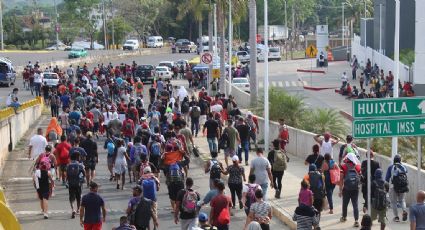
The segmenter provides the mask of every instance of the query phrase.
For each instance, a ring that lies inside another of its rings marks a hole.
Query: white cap
[[[239,157],[236,155],[235,155],[232,157],[232,161],[239,161]]]
[[[143,169],[143,173],[151,173],[151,167],[147,166],[149,167],[147,167]]]

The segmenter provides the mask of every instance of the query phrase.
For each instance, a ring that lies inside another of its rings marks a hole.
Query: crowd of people
[[[34,160],[34,183],[45,219],[49,219],[47,203],[61,183],[69,192],[70,207],[72,211],[71,218],[78,216],[84,229],[101,229],[106,217],[105,200],[97,193],[99,185],[96,181],[96,169],[99,163],[106,165],[110,174],[109,180],[119,190],[123,190],[130,182],[132,189],[132,196],[126,206],[126,216],[120,217],[118,230],[129,229],[158,229],[160,225],[158,214],[158,191],[167,189],[174,221],[184,229],[229,229],[231,218],[238,208],[246,213],[245,229],[270,229],[270,222],[273,217],[268,195],[269,189],[275,189],[275,199],[282,199],[282,180],[290,160],[286,152],[286,146],[290,141],[289,132],[284,120],[279,120],[279,133],[273,142],[271,151],[266,153],[258,145],[259,126],[257,117],[250,112],[243,114],[234,98],[216,92],[210,96],[204,87],[196,93],[182,86],[178,89],[172,86],[171,81],[164,82],[160,77],[148,88],[146,94],[149,98],[145,100],[143,84],[125,64],[118,66],[100,64],[90,72],[87,65],[77,69],[75,77],[69,71],[56,88],[51,88],[41,95],[51,110],[51,120],[46,130],[39,128],[30,141],[28,156]],[[309,171],[301,181],[297,208],[293,216],[298,229],[320,229],[320,214],[329,207],[329,215],[334,212],[333,191],[337,186],[342,200],[342,211],[341,222],[347,221],[347,205],[352,202],[354,214],[354,226],[369,229],[366,225],[377,218],[383,230],[386,225],[386,212],[391,204],[395,222],[407,220],[408,214],[404,197],[408,190],[407,168],[402,164],[401,157],[397,155],[385,175],[379,164],[372,159],[372,207],[367,207],[367,170],[366,163],[359,160],[359,150],[349,135],[338,156],[333,154],[333,148],[340,140],[328,133],[313,138],[317,143],[305,161]],[[202,137],[207,139],[210,158],[204,165],[204,171],[209,177],[209,193],[201,194],[195,190],[195,182],[190,176],[190,165],[193,158],[200,155],[193,138]],[[410,207],[410,222],[416,224],[416,230],[424,226],[424,191],[418,191],[418,204]],[[362,211],[372,210],[372,216],[364,215],[360,224],[359,219],[358,197],[361,189],[365,200]],[[106,152],[106,162],[99,162],[99,152]],[[253,160],[249,158],[249,152],[254,149],[256,155]],[[218,158],[220,151],[225,155],[223,163]],[[82,195],[84,185],[89,189],[89,193]],[[165,186],[160,179],[162,173],[165,178]],[[206,213],[205,204],[210,206],[209,214]],[[249,172],[245,172],[244,165],[249,167]],[[226,195],[226,186],[230,192],[230,196]],[[185,76],[192,71],[186,70]]]
[[[360,77],[358,74],[360,67],[357,57],[354,54],[352,61],[350,65],[352,70],[352,75],[351,84],[345,71],[341,77],[341,86],[339,92],[343,95],[347,96],[347,99],[379,98],[393,97],[394,80],[394,76],[391,70],[385,75],[384,69],[380,68],[376,63],[373,66],[369,58],[366,63],[365,69],[360,71]],[[406,81],[402,83],[400,79],[397,84],[399,89],[399,97],[411,97],[416,95],[413,89],[412,83]],[[360,86],[353,85],[353,82],[358,80],[358,85]]]

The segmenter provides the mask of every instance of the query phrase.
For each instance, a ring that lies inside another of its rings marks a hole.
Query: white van
[[[123,50],[138,50],[140,46],[139,41],[136,39],[129,39],[128,41],[127,39],[123,46]]]
[[[148,37],[147,43],[147,47],[150,48],[162,48],[164,46],[163,39],[161,36],[150,36],[152,37]]]

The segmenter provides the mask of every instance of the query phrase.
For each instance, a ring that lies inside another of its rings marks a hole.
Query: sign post
[[[425,97],[413,97],[409,98],[401,98],[379,99],[369,99],[353,100],[352,107],[353,105],[353,118],[356,119],[364,118],[368,118],[401,117],[425,116]]]
[[[313,44],[311,44],[306,48],[305,52],[308,57],[310,57],[311,61],[310,78],[310,85],[312,85],[312,73],[313,59],[311,58],[316,58],[318,50],[317,49]]]
[[[201,56],[201,63],[205,64],[209,65],[208,64],[212,63],[213,59],[212,55],[210,54],[212,53],[206,52],[208,53],[203,53]]]

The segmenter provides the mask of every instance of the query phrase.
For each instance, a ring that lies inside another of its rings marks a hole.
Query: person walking
[[[177,195],[176,206],[174,212],[174,220],[175,224],[181,223],[181,230],[185,230],[194,228],[198,226],[197,209],[197,202],[200,201],[200,197],[199,193],[192,189],[194,183],[192,178],[188,177],[186,180],[186,188],[179,191]]]
[[[238,130],[234,127],[233,126],[233,120],[229,119],[228,121],[227,119],[227,126],[224,130],[221,138],[220,141],[225,141],[227,146],[224,150],[225,160],[226,166],[229,166],[228,161],[228,157],[233,158],[233,157],[236,153],[236,151],[238,147],[238,143],[240,143],[240,138]],[[238,159],[240,159],[239,156]]]
[[[260,185],[264,195],[264,200],[267,200],[267,194],[269,183],[269,179],[271,188],[274,188],[274,184],[271,169],[271,165],[267,158],[263,156],[263,149],[261,148],[257,148],[256,153],[257,157],[251,161],[250,170],[250,175],[253,174],[255,175],[256,179],[255,183]]]
[[[203,127],[203,132],[204,134],[206,130],[207,132],[207,139],[210,152],[216,152],[218,151],[217,144],[217,139],[220,138],[219,131],[219,126],[218,122],[214,119],[213,114],[214,113],[209,113],[208,115],[208,119],[205,123]]]
[[[72,212],[71,218],[74,219],[76,214],[79,210],[80,209],[82,190],[82,186],[84,182],[85,175],[85,171],[83,166],[79,161],[79,155],[80,154],[76,153],[71,155],[71,162],[67,167],[66,173],[67,177],[67,181],[69,194],[69,200]],[[75,199],[77,204],[77,209],[74,209],[74,203]]]
[[[378,219],[378,221],[380,224],[381,230],[384,230],[386,225],[386,215],[388,203],[387,200],[387,193],[389,186],[387,182],[383,179],[383,174],[382,170],[379,168],[375,170],[374,176],[371,185],[371,219],[374,220]]]
[[[35,186],[40,203],[41,210],[44,216],[44,219],[48,219],[48,201],[52,194],[52,189],[54,186],[54,181],[52,175],[49,170],[50,170],[51,165],[47,161],[41,160],[40,163],[39,168],[35,170],[33,177],[34,186]]]
[[[326,197],[328,201],[329,207],[329,214],[333,214],[333,208],[334,210],[333,201],[333,192],[337,183],[339,183],[340,170],[338,166],[334,160],[332,159],[330,154],[325,154],[325,159],[322,166],[322,171],[325,178],[325,183]],[[336,174],[338,176],[330,175],[332,174]],[[338,180],[335,179],[337,178]]]
[[[217,152],[211,152],[211,160],[206,163],[204,167],[204,169],[205,173],[209,173],[210,174],[210,178],[209,183],[210,189],[212,189],[214,180],[222,178],[221,177],[221,173],[225,171],[221,162],[217,160],[218,154]]]
[[[417,203],[413,205],[411,205],[409,211],[410,215],[409,216],[410,226],[410,230],[421,230],[425,229],[425,190],[421,190],[417,192],[417,194],[416,199]]]
[[[319,134],[315,136],[314,135],[314,140],[321,146],[320,155],[324,156],[327,152],[328,153],[332,156],[332,159],[334,159],[333,152],[333,146],[337,144],[339,142],[339,138],[335,137],[336,138],[332,138],[332,136],[329,132],[326,132],[323,134],[323,138],[319,137],[322,136]]]
[[[81,146],[85,151],[87,154],[84,164],[86,172],[86,181],[88,188],[90,183],[95,177],[95,173],[96,165],[98,162],[98,156],[97,143],[92,140],[93,134],[92,132],[87,132],[85,140],[81,141]]]
[[[67,166],[70,162],[70,158],[69,151],[71,149],[71,145],[67,142],[67,139],[65,135],[62,135],[60,139],[62,141],[56,147],[54,151],[57,161],[57,166],[59,170],[59,179],[62,179],[62,184],[63,186],[67,186],[66,181],[66,170]]]
[[[114,153],[114,158],[113,162],[115,162],[114,165],[114,171],[116,183],[116,188],[120,190],[120,185],[119,183],[121,178],[121,190],[124,190],[125,180],[125,174],[128,168],[127,161],[127,159],[129,159],[124,143],[124,139],[119,139],[117,142],[117,150],[115,154]]]
[[[317,168],[315,164],[310,164],[308,173],[304,178],[310,185],[310,190],[312,191],[313,195],[313,206],[316,211],[317,211],[317,215],[319,219],[320,220],[323,204],[323,199],[325,196],[325,185],[324,178],[322,174]],[[320,227],[317,223],[316,228]]]
[[[361,182],[362,186],[361,189],[363,196],[364,199],[363,212],[366,213],[368,208],[367,205],[368,205],[367,188],[367,174],[368,176],[367,169],[367,159],[361,162]],[[380,168],[380,166],[379,162],[375,161],[374,156],[374,154],[372,150],[370,150],[370,154],[371,170],[371,181],[374,181],[375,179],[375,173],[378,168]]]
[[[32,137],[31,138],[29,143],[28,158],[31,159],[36,159],[39,155],[45,151],[45,148],[48,144],[47,140],[43,135],[43,129],[41,128],[37,128],[37,130],[36,134]]]
[[[259,133],[259,128],[257,116],[256,118],[252,113],[253,112],[248,112],[247,114],[246,123],[250,128],[249,134],[250,138],[254,144],[255,148],[258,148],[257,140],[257,136]],[[250,150],[251,148],[251,143],[250,145]]]
[[[353,207],[353,212],[355,221],[354,223],[354,227],[359,227],[359,222],[358,197],[359,193],[360,173],[361,168],[357,157],[352,153],[348,153],[343,165],[341,167],[341,175],[339,197],[343,198],[342,216],[340,219],[341,222],[345,222],[347,217],[347,208],[350,201],[351,200]]]
[[[390,201],[394,216],[394,221],[399,222],[400,220],[398,214],[398,205],[400,205],[402,210],[402,220],[406,222],[408,215],[406,207],[405,196],[408,191],[408,179],[407,174],[408,172],[406,167],[402,163],[401,156],[398,154],[394,156],[393,164],[389,166],[387,170],[385,179],[390,185]]]
[[[130,224],[135,226],[137,230],[145,230],[149,229],[151,218],[153,221],[154,226],[157,230],[159,226],[157,217],[155,214],[154,206],[152,201],[144,197],[142,187],[139,185],[134,186],[132,191],[133,197],[129,200],[126,212],[129,220]]]
[[[235,128],[237,129],[239,134],[240,140],[240,144],[238,148],[238,156],[240,160],[241,162],[242,160],[242,150],[245,154],[244,158],[245,160],[245,165],[248,165],[250,144],[250,128],[245,122],[243,117],[239,117]]]
[[[323,161],[324,161],[324,156],[320,155],[320,147],[318,144],[314,144],[312,148],[313,153],[307,156],[307,157],[305,160],[304,164],[307,165],[315,164],[318,169],[321,170]]]
[[[251,221],[255,221],[259,223],[261,227],[262,230],[269,230],[270,228],[269,224],[272,218],[272,214],[271,205],[263,200],[263,191],[261,190],[256,190],[255,195],[256,201],[255,203],[251,205],[250,211],[246,220],[245,228],[246,230],[248,226]]]
[[[242,200],[244,207],[244,208],[246,215],[248,215],[250,210],[251,205],[256,202],[255,195],[255,191],[261,189],[261,187],[260,185],[255,183],[256,179],[256,177],[254,174],[250,174],[248,178],[248,183],[243,186],[242,196]]]
[[[106,220],[106,216],[107,212],[105,207],[105,203],[102,197],[98,193],[98,184],[92,180],[89,185],[90,191],[89,193],[83,196],[80,208],[80,225],[86,230],[102,230],[102,225]]]
[[[268,153],[268,157],[267,158],[270,163],[272,167],[273,184],[276,185],[275,190],[275,197],[276,199],[280,199],[280,197],[282,189],[282,180],[284,173],[284,172],[287,168],[287,160],[286,156],[283,152],[280,147],[280,140],[276,139],[272,142],[273,146],[273,150]]]
[[[227,230],[229,229],[230,219],[230,212],[229,208],[233,206],[230,197],[224,194],[225,186],[224,184],[221,180],[218,184],[217,182],[218,195],[214,197],[211,201],[210,205],[211,207],[210,214],[211,222],[213,226],[217,227],[218,230]]]
[[[242,192],[243,184],[246,180],[245,174],[244,167],[240,166],[239,163],[239,159],[237,155],[233,155],[232,160],[233,164],[227,167],[226,171],[222,172],[224,173],[222,174],[229,175],[228,182],[228,186],[230,190],[233,207],[231,208],[235,209],[236,200],[236,196],[238,197],[239,203],[239,208],[242,209],[244,205],[243,206],[242,199]]]

